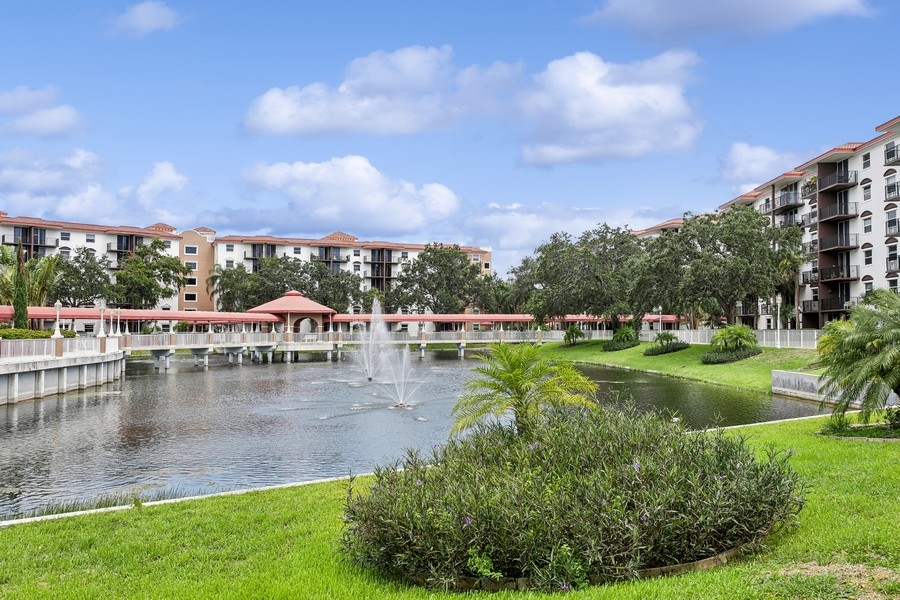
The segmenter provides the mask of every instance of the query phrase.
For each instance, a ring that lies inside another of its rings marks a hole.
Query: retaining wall
[[[120,379],[124,375],[125,363],[125,354],[122,350],[89,356],[49,357],[0,363],[0,405],[10,404],[100,385]]]

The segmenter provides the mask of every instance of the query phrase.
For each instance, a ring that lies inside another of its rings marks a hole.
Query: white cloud
[[[320,82],[301,87],[273,88],[254,100],[246,113],[243,124],[246,131],[255,134],[286,135],[317,135],[356,132],[384,135],[406,134],[449,127],[464,117],[497,109],[496,97],[518,75],[518,67],[498,62],[486,68],[474,66],[462,70],[454,65],[452,48],[412,46],[390,52],[378,51],[352,61],[347,67],[344,81],[336,88]]]
[[[71,134],[79,130],[82,126],[82,120],[80,114],[72,107],[68,105],[61,105],[50,108],[39,109],[7,122],[3,127],[4,132],[15,135],[32,135],[42,137],[56,137]]]
[[[452,190],[440,183],[427,183],[419,186],[403,180],[393,180],[381,173],[363,156],[343,156],[319,163],[290,163],[260,164],[244,172],[244,181],[258,190],[274,192],[289,199],[288,205],[265,209],[257,199],[257,207],[249,211],[232,211],[244,226],[243,230],[289,223],[305,231],[327,231],[341,229],[352,231],[365,231],[375,235],[407,234],[423,230],[430,221],[446,219],[453,216],[459,208],[460,200]]]
[[[24,86],[19,86],[7,91],[0,91],[0,114],[15,113],[24,113],[56,104],[59,94],[58,89],[54,86],[46,86],[41,89],[34,89]]]
[[[129,6],[124,13],[116,17],[114,24],[115,29],[137,37],[142,37],[155,31],[164,30],[171,30],[178,25],[181,19],[178,13],[170,8],[164,2],[148,1]]]
[[[522,160],[528,164],[545,165],[627,158],[683,150],[691,147],[699,134],[701,127],[685,97],[685,84],[690,78],[690,69],[699,61],[692,52],[671,51],[648,60],[627,64],[609,63],[589,52],[582,52],[551,62],[543,72],[534,77],[534,85],[521,96],[520,108],[533,126],[533,142],[523,147]]]
[[[183,190],[188,183],[188,178],[179,173],[173,164],[167,161],[156,162],[152,169],[133,192],[140,205],[147,209],[153,209],[158,198],[168,192],[177,192]]]
[[[719,0],[605,0],[603,6],[584,19],[585,22],[620,27],[645,37],[669,40],[680,39],[696,35],[724,33],[755,34],[790,29],[818,19],[835,16],[864,16],[870,13],[865,0],[729,0],[725,2]]]
[[[803,156],[797,153],[783,152],[764,146],[753,146],[743,142],[737,142],[732,144],[727,155],[723,158],[719,172],[722,179],[736,184],[736,191],[742,193],[750,190],[762,183],[790,170],[803,161]]]

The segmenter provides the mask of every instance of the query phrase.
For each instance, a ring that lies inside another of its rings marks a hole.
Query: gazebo
[[[291,290],[281,297],[248,310],[247,313],[264,313],[277,316],[284,321],[284,331],[298,333],[302,331],[301,326],[306,321],[311,321],[310,333],[322,333],[326,322],[330,324],[332,316],[338,312],[309,299],[296,290]]]

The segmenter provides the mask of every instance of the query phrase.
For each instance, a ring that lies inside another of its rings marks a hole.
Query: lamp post
[[[120,306],[118,309],[117,307],[117,337],[121,337],[122,335],[121,322],[121,312],[122,310]]]
[[[780,311],[782,296],[780,293],[777,293],[775,297],[776,309],[776,332],[777,337],[776,342],[776,348],[781,348],[780,332],[781,326]]]
[[[54,338],[59,338],[63,337],[60,330],[60,311],[62,306],[61,302],[57,299],[54,306],[56,313],[55,329],[51,337]]]
[[[100,331],[97,335],[98,338],[105,338],[106,334],[104,328],[104,321],[105,305],[101,305],[99,309],[100,317],[99,322],[100,320]]]

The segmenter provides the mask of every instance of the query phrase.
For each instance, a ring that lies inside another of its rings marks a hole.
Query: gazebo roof
[[[254,313],[285,314],[336,314],[337,311],[313,301],[307,298],[298,291],[292,290],[287,292],[284,296],[248,310],[247,312]]]

